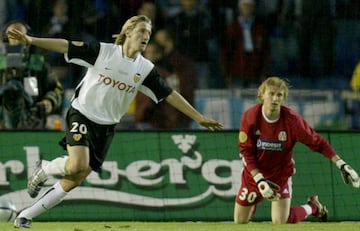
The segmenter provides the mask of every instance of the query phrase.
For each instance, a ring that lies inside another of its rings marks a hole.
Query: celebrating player
[[[239,134],[239,144],[241,156],[243,157],[244,167],[242,174],[242,182],[236,198],[234,212],[234,223],[248,223],[255,211],[255,206],[265,198],[271,201],[271,212],[272,222],[276,224],[291,223],[296,223],[303,220],[310,215],[317,217],[322,221],[327,221],[328,212],[325,206],[321,204],[317,196],[312,196],[308,198],[307,204],[300,206],[291,207],[292,189],[292,176],[294,172],[293,149],[296,142],[300,142],[306,145],[315,152],[321,153],[327,158],[331,160],[340,170],[345,183],[350,183],[356,188],[360,188],[360,180],[358,174],[338,156],[328,142],[312,129],[306,121],[298,114],[287,107],[283,106],[289,91],[287,82],[278,77],[269,77],[262,83],[258,89],[258,96],[260,103],[250,108],[243,114]]]
[[[202,126],[212,130],[222,129],[222,125],[216,121],[205,117],[190,105],[179,93],[167,86],[164,80],[159,76],[153,63],[143,57],[140,53],[145,50],[150,38],[152,27],[150,19],[142,15],[132,17],[126,21],[116,39],[115,44],[103,43],[96,43],[72,42],[64,39],[40,38],[27,35],[17,30],[8,31],[8,36],[25,44],[33,45],[45,49],[65,54],[65,61],[87,67],[87,71],[83,79],[77,87],[70,107],[66,117],[66,148],[69,156],[57,158],[45,165],[40,162],[29,180],[28,191],[31,197],[36,197],[40,190],[41,185],[47,180],[47,176],[53,174],[60,174],[64,177],[43,194],[32,206],[21,211],[14,223],[15,227],[31,227],[32,219],[61,202],[66,195],[86,178],[92,170],[99,171],[104,160],[114,134],[114,127],[126,112],[131,102],[139,91],[150,97],[153,101],[158,102],[164,99],[171,105],[197,122]]]

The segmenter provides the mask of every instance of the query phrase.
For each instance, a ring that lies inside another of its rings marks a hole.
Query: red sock
[[[290,207],[290,212],[287,223],[297,223],[304,220],[307,216],[308,215],[304,207],[300,206]],[[313,207],[312,208],[313,210]]]
[[[306,203],[311,207],[312,211],[312,215],[317,214],[318,210],[318,207],[313,203]]]

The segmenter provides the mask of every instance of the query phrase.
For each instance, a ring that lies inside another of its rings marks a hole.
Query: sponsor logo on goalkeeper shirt
[[[283,148],[283,142],[281,141],[272,141],[268,140],[258,139],[257,142],[257,149],[262,150],[279,151],[281,151]]]

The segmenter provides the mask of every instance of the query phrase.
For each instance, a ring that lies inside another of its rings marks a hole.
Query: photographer
[[[18,43],[18,41],[6,38],[6,32],[13,29],[19,30],[25,33],[29,33],[30,27],[25,23],[21,21],[14,21],[5,26],[3,33],[3,51],[0,55],[0,123],[0,129],[46,129],[46,119],[48,115],[53,114],[60,113],[60,108],[62,103],[63,89],[61,84],[56,77],[49,75],[49,67],[45,64],[43,56],[34,53],[29,46]]]

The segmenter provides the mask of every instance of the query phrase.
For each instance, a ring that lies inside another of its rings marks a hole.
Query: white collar
[[[279,117],[279,118],[278,118],[274,120],[269,119],[266,115],[264,111],[264,107],[262,104],[261,112],[262,110],[262,115],[266,122],[270,123],[274,123],[278,121],[280,118],[280,115]]]

